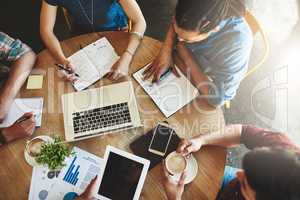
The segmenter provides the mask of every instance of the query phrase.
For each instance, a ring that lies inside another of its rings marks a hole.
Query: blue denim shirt
[[[119,0],[44,0],[49,4],[55,6],[59,6],[65,8],[68,12],[72,18],[72,21],[74,26],[75,32],[80,33],[84,33],[96,31],[115,31],[127,27],[128,19],[122,7],[119,3]]]
[[[232,17],[222,21],[219,25],[220,29],[217,33],[212,33],[207,39],[200,42],[186,44],[186,47],[190,49],[193,53],[202,71],[213,80],[213,84],[210,86],[208,99],[210,103],[215,106],[219,106],[223,105],[225,101],[233,99],[241,81],[247,72],[249,59],[253,42],[253,38],[251,30],[247,23],[243,17]]]

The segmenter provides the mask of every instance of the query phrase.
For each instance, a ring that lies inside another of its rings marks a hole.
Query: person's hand
[[[184,182],[186,178],[186,172],[183,172],[178,182],[174,181],[171,176],[168,172],[165,166],[165,159],[162,164],[162,181],[168,200],[180,200],[184,191]]]
[[[133,56],[125,52],[120,58],[112,67],[110,71],[110,72],[107,73],[106,77],[111,80],[117,80],[128,75],[129,68],[131,61],[132,57]]]
[[[181,140],[180,145],[179,143],[178,147],[176,151],[184,156],[188,156],[190,154],[194,152],[199,151],[203,144],[201,139],[199,138],[195,139],[191,139],[189,140],[185,139]]]
[[[155,83],[159,82],[161,75],[171,67],[173,73],[178,77],[180,77],[180,76],[178,72],[174,66],[172,55],[172,53],[170,53],[163,48],[160,51],[160,52],[156,58],[151,65],[149,65],[143,73],[145,81],[146,80],[153,76],[152,82]]]
[[[67,81],[72,83],[77,80],[77,79],[74,72],[74,67],[71,63],[70,61],[66,60],[65,59],[62,63],[62,65],[68,69],[70,69],[72,73],[69,74],[69,73],[64,70],[59,70],[59,75]]]
[[[92,200],[96,190],[96,185],[97,177],[99,176],[97,176],[93,179],[92,179],[90,183],[82,194],[76,198],[74,199],[77,200]]]
[[[2,132],[7,142],[10,142],[14,140],[30,136],[32,135],[35,129],[35,121],[34,114],[32,113],[25,113],[23,116],[12,125],[9,127],[3,129]],[[23,118],[27,118],[23,121],[21,121],[19,122],[20,119],[25,119]]]

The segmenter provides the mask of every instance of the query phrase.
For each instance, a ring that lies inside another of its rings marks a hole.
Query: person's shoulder
[[[8,46],[15,41],[15,39],[11,37],[7,34],[3,32],[0,31],[0,46]]]
[[[226,20],[226,24],[224,28],[227,36],[228,41],[238,44],[244,47],[252,47],[253,41],[253,35],[251,29],[248,24],[244,17],[232,17]]]

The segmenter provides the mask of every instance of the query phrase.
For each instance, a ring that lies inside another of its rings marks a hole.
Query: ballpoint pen
[[[16,123],[20,123],[27,120],[31,118],[31,116],[24,116],[20,118],[16,121]],[[35,113],[33,116],[36,117]]]
[[[63,70],[69,73],[70,74],[74,73],[69,69],[64,66],[65,65],[59,64],[55,64],[56,66],[62,70]],[[75,76],[79,77],[80,76],[76,73],[75,72]]]

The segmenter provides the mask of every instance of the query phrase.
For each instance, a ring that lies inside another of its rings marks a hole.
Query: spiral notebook
[[[119,58],[113,47],[107,39],[104,37],[92,43],[78,51],[74,54],[68,58],[68,59],[75,68],[74,71],[80,76],[73,84],[74,88],[78,91],[80,91],[88,87],[97,81],[101,79],[104,75],[108,73],[113,65]]]

